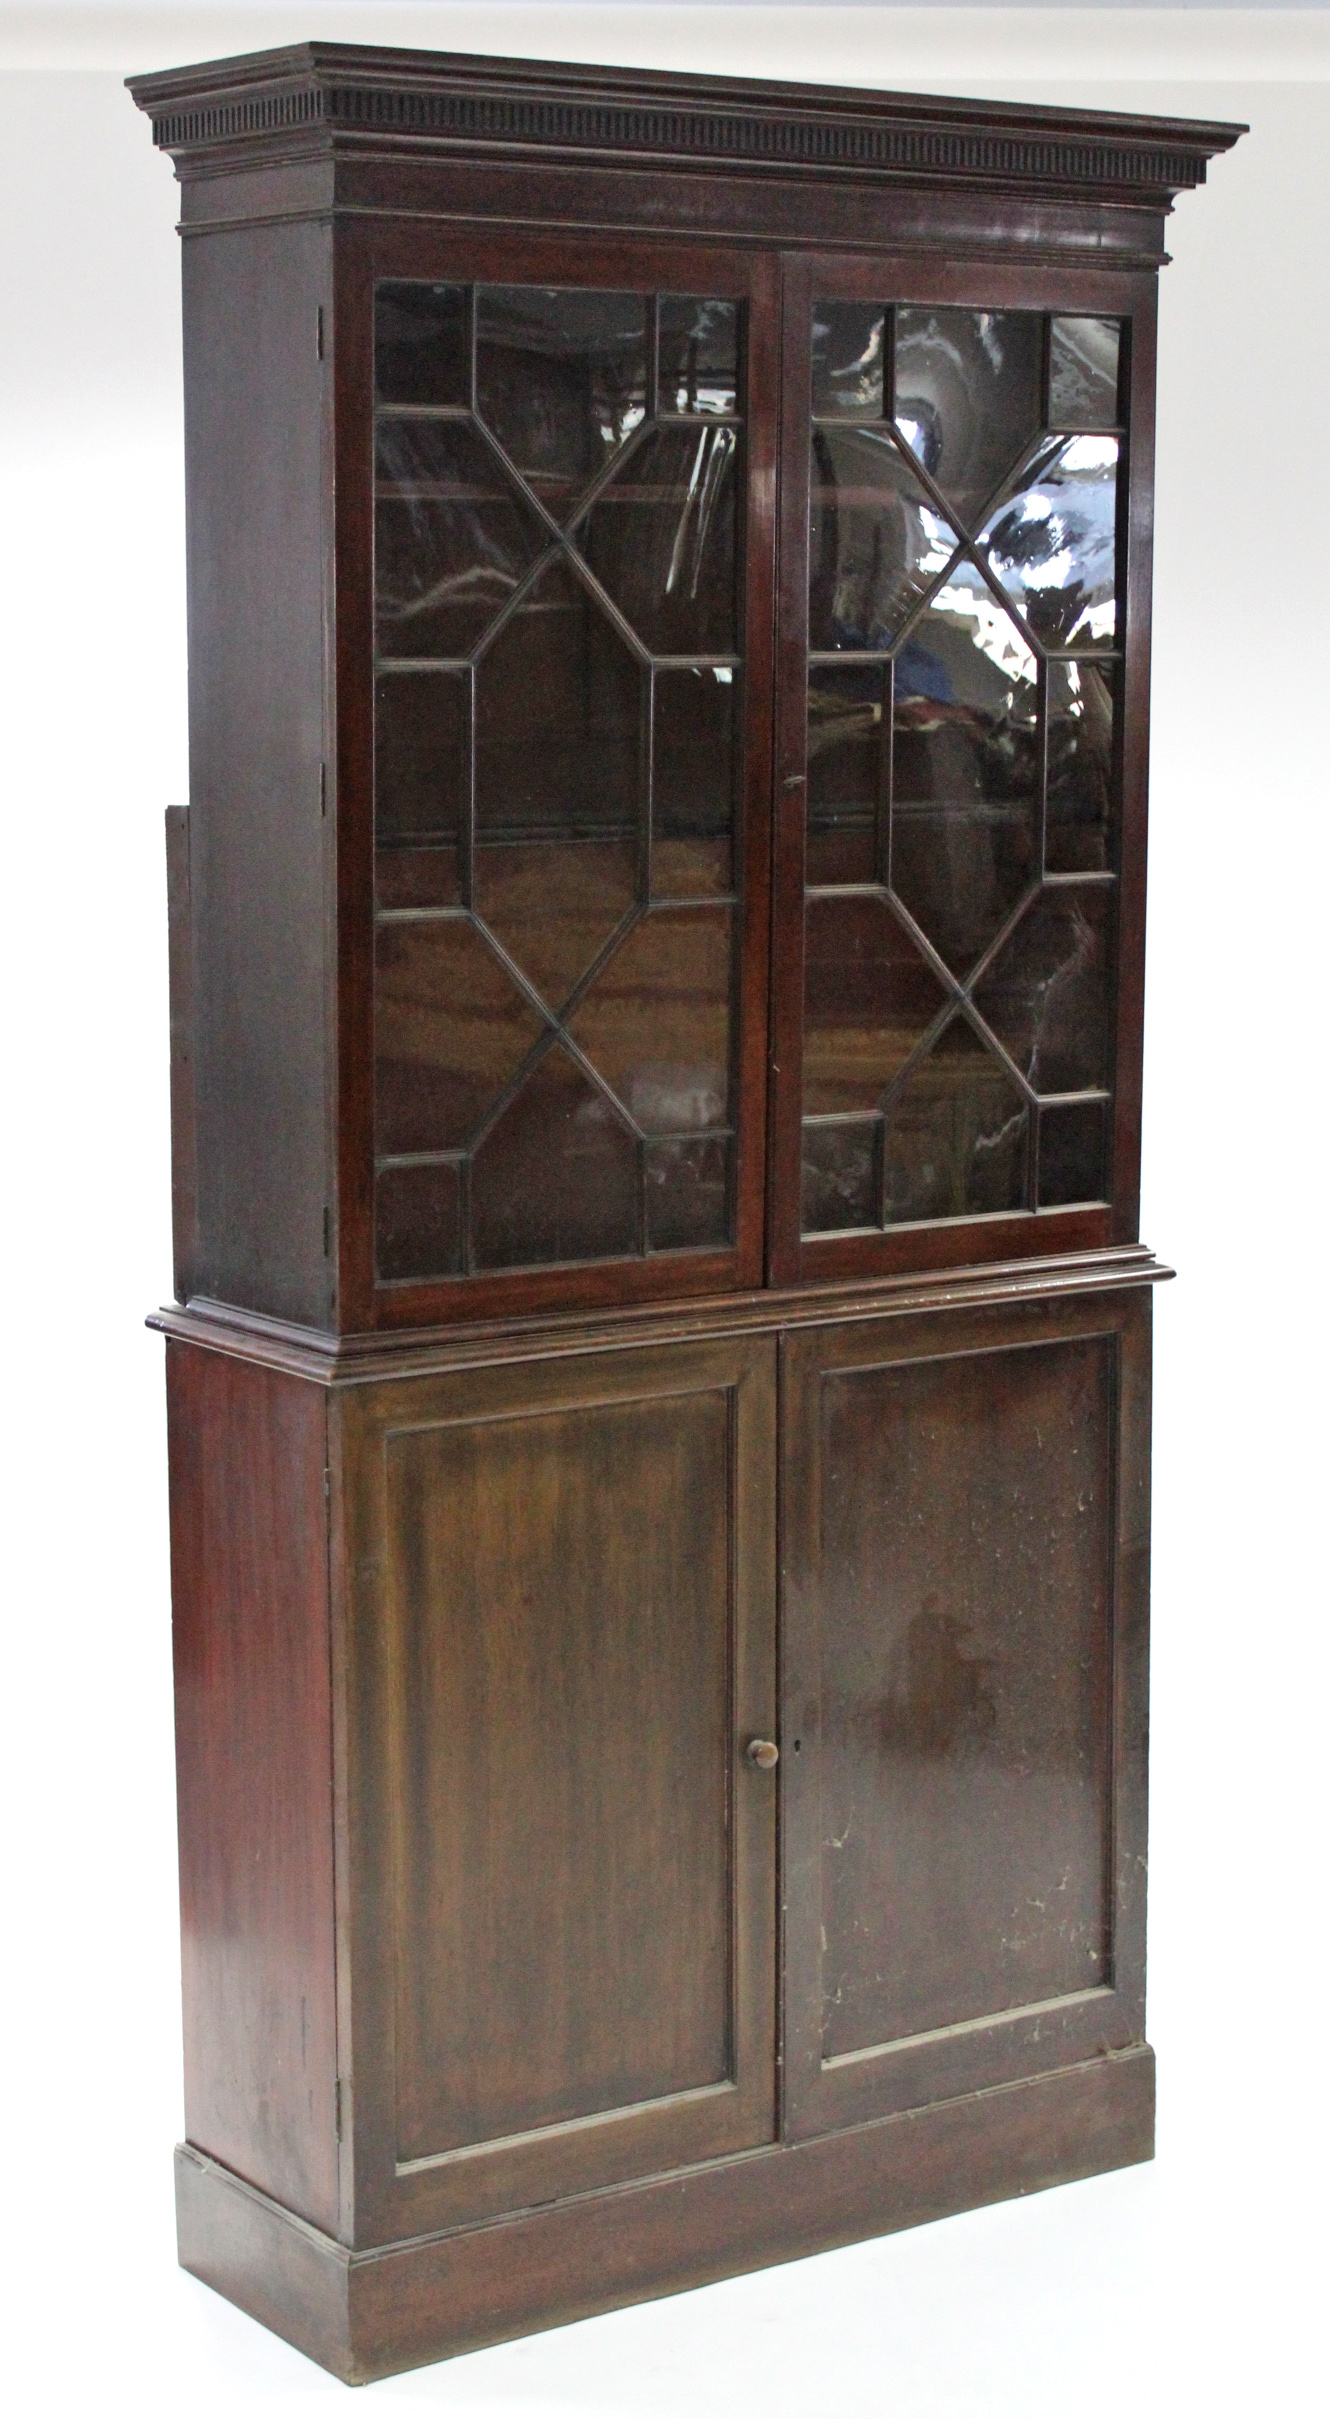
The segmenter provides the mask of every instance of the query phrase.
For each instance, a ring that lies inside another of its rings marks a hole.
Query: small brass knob
[[[747,1759],[758,1769],[768,1771],[775,1767],[779,1759],[779,1746],[773,1741],[755,1737],[749,1741],[746,1750]]]

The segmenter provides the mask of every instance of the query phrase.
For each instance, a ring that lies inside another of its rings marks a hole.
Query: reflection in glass
[[[449,916],[381,925],[376,936],[375,1029],[375,1120],[377,1149],[384,1155],[461,1149],[544,1028],[540,1016],[524,999],[473,925],[461,916]]]
[[[466,674],[444,673],[380,673],[375,684],[375,814],[376,866],[379,904],[389,906],[454,904],[459,899],[457,838],[466,781],[467,749]]]
[[[727,425],[688,427],[675,426],[653,429],[597,497],[577,541],[591,567],[644,646],[655,656],[730,655],[736,650],[735,538],[735,489],[736,431]]]
[[[809,553],[809,647],[814,650],[885,648],[951,557],[956,540],[887,430],[819,428],[814,430],[811,475]]]
[[[991,570],[1024,614],[1034,635],[1046,646],[1057,648],[1112,646],[1115,632],[1117,438],[1086,435],[1045,441],[1028,464],[1009,483],[987,519],[979,543]]]
[[[559,520],[644,418],[646,398],[646,306],[641,295],[511,287],[481,287],[477,296],[477,400],[479,412],[548,510]]]
[[[464,286],[431,284],[421,281],[385,281],[377,285],[375,323],[375,389],[379,402],[466,408],[470,401],[470,365],[467,326],[467,290]]]
[[[738,684],[731,666],[658,669],[654,684],[653,830],[652,889],[657,898],[728,893],[733,881],[733,830]]]
[[[1016,1086],[962,1017],[957,1016],[907,1079],[889,1108],[884,1139],[886,1219],[888,1223],[960,1217],[1023,1209],[1027,1198],[1028,1109]]]
[[[802,1231],[808,1235],[876,1225],[875,1182],[876,1142],[879,1120],[869,1118],[831,1123],[804,1123],[802,1138]]]
[[[541,835],[628,835],[637,829],[644,783],[642,720],[645,673],[626,641],[564,560],[555,560],[542,572],[481,660],[476,673],[476,814],[478,832],[489,838],[529,839]]]
[[[895,357],[895,419],[907,443],[969,529],[973,529],[986,501],[1041,425],[1042,322],[1038,313],[969,311],[910,307],[896,312]]]
[[[634,902],[638,851],[635,840],[573,840],[561,843],[552,837],[524,844],[480,843],[475,851],[474,910],[552,1010],[560,1009]]]
[[[893,725],[892,887],[954,972],[966,970],[992,941],[1037,873],[1038,746],[1036,665],[1012,618],[1001,610],[973,564],[962,563],[911,630],[896,662]]]
[[[678,1140],[650,1142],[645,1149],[645,1192],[648,1247],[653,1250],[682,1249],[721,1245],[730,1240],[729,1199],[730,1142],[725,1137],[695,1137]]]
[[[1090,1102],[1060,1107],[1044,1107],[1039,1112],[1039,1207],[1050,1207],[1101,1201],[1108,1197],[1107,1169],[1108,1103]]]
[[[1111,860],[1115,693],[1118,669],[1112,664],[1093,661],[1051,661],[1048,670],[1048,740],[1046,866],[1052,872],[1108,870]]]
[[[1034,901],[975,990],[976,1006],[1034,1089],[1043,1095],[1099,1088],[1105,1081],[1108,1040],[1108,979],[1112,900],[1111,885],[1088,884],[1044,890]]]
[[[883,897],[876,894],[838,895],[810,895],[806,909],[804,1108],[806,1114],[872,1110],[903,1065],[943,1003],[943,989]]]
[[[742,306],[724,298],[392,282],[378,288],[376,327],[376,1268],[383,1283],[730,1244],[735,1173],[732,1078],[741,751],[738,568]],[[649,391],[661,420],[645,425]]]
[[[738,307],[734,302],[662,294],[659,303],[659,407],[662,412],[707,412],[732,414],[738,409]]]
[[[807,757],[808,813],[806,881],[811,889],[823,883],[875,880],[877,871],[877,826],[880,800],[885,797],[884,700],[890,679],[887,667],[879,664],[819,665],[809,666]]]
[[[1056,429],[1112,429],[1119,420],[1119,321],[1097,317],[1055,317],[1051,322],[1049,424]]]
[[[547,1051],[480,1144],[473,1165],[471,1185],[472,1244],[477,1269],[538,1265],[628,1254],[637,1249],[637,1167],[635,1142],[606,1100],[559,1044]]]
[[[700,906],[647,913],[620,945],[577,1008],[568,1029],[645,1134],[663,1135],[726,1126],[730,1115],[732,910],[722,907]]]
[[[460,1213],[458,1164],[448,1162],[381,1169],[375,1187],[376,1263],[379,1277],[386,1282],[442,1276],[457,1272],[460,1264]]]
[[[507,480],[478,431],[467,422],[397,419],[384,415],[377,421],[375,550],[378,645],[381,655],[404,657],[465,657],[545,546],[537,517]]]
[[[850,302],[816,302],[813,307],[812,342],[813,413],[815,418],[881,419],[884,411],[884,311],[879,305]]]

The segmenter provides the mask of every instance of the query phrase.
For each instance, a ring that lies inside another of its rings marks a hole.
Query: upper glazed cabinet
[[[177,1289],[335,1331],[635,1302],[1105,1248],[1137,1236],[1155,293],[1163,210],[1233,130],[1013,113],[693,81],[639,77],[309,48],[138,83],[184,182],[191,653],[191,811],[176,831]]]

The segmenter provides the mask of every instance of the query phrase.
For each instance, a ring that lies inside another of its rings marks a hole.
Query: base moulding
[[[1142,2047],[801,2143],[775,2144],[706,2166],[538,2207],[481,2227],[351,2251],[189,2145],[176,2148],[178,2253],[182,2266],[349,2384],[360,2383],[539,2330],[1146,2160],[1154,2149],[1154,2056]]]

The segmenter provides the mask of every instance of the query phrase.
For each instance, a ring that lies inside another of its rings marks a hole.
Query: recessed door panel
[[[1118,1893],[1118,1851],[1118,1531],[1122,1515],[1121,1334],[1113,1318],[1089,1333],[1046,1314],[961,1333],[944,1317],[895,1336],[869,1324],[798,1339],[789,1346],[787,1688],[783,1726],[790,1853],[788,2117],[794,2133],[811,2132],[1076,2058],[1138,2036]]]
[[[361,1715],[355,1776],[371,1846],[359,1902],[374,1949],[373,2012],[357,2037],[357,2210],[390,2211],[392,2229],[472,2218],[768,2140],[774,2131],[774,1780],[743,1755],[749,1737],[769,1734],[774,1714],[773,1346],[762,1344],[601,1358],[382,1388],[352,1415],[363,1553],[351,1648]]]

